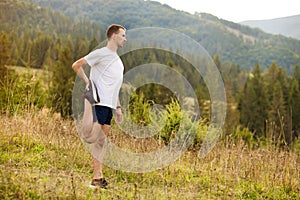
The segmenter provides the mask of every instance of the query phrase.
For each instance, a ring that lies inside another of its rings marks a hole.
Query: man
[[[123,116],[120,103],[118,99],[119,91],[123,81],[123,75],[124,67],[122,62],[117,53],[118,48],[122,47],[126,41],[126,36],[125,34],[126,30],[123,26],[116,24],[111,24],[106,31],[107,43],[105,47],[93,51],[84,57],[79,59],[73,63],[72,67],[79,77],[84,80],[86,87],[84,107],[84,111],[80,133],[81,136],[84,141],[92,145],[92,156],[94,175],[90,188],[104,188],[107,186],[107,182],[104,177],[102,172],[103,158],[103,149],[108,131],[109,131],[112,117],[112,111],[114,108],[116,115],[116,122],[121,123],[123,119]],[[90,75],[90,79],[87,77],[82,67],[87,64],[91,67]]]

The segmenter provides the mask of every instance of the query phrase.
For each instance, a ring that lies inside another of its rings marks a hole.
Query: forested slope
[[[290,38],[268,34],[259,30],[224,20],[208,14],[202,13],[197,13],[194,15],[180,11],[154,1],[132,0],[116,0],[112,1],[100,0],[89,0],[85,1],[75,0],[33,0],[36,4],[50,7],[55,10],[59,10],[69,16],[87,18],[105,26],[111,23],[119,23],[124,25],[129,29],[140,27],[156,26],[175,29],[190,36],[197,41],[212,55],[218,54],[223,61],[238,64],[244,69],[251,69],[257,64],[261,65],[263,69],[267,68],[273,61],[285,68],[290,74],[295,64],[300,64],[300,41]]]

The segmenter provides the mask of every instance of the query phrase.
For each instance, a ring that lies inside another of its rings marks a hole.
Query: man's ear
[[[115,40],[116,34],[117,33],[113,33],[111,37],[114,41]]]

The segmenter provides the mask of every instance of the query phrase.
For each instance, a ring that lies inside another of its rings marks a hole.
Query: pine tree
[[[9,92],[7,88],[9,88],[7,86],[11,84],[11,77],[12,71],[8,69],[8,68],[4,66],[6,65],[10,58],[10,48],[9,48],[11,43],[9,40],[7,33],[2,31],[1,33],[0,31],[0,112],[2,112],[4,110],[8,103],[8,99],[7,94]]]
[[[88,51],[89,52],[90,52],[95,49],[98,45],[99,44],[95,37],[89,42]]]
[[[25,31],[20,37],[19,50],[19,54],[17,58],[17,65],[28,67],[32,66],[31,65],[31,54],[32,46],[31,33],[29,31]]]
[[[300,85],[300,69],[298,65],[296,65],[293,72],[293,76],[298,83],[299,87]]]
[[[300,91],[298,82],[295,77],[292,77],[290,82],[289,93],[289,98],[288,103],[289,107],[289,115],[291,118],[291,124],[292,130],[288,142],[290,142],[294,140],[295,138],[300,136]]]
[[[58,59],[59,59],[56,66],[52,69],[53,73],[52,78],[52,85],[50,88],[51,99],[52,105],[55,111],[60,112],[63,117],[69,117],[72,113],[72,89],[74,84],[75,76],[72,69],[71,70],[71,66],[73,62],[72,54],[69,48],[65,46],[62,46],[59,51]]]
[[[81,39],[77,38],[75,42],[74,48],[73,50],[73,54],[74,60],[76,60],[86,55],[86,53],[87,55],[89,50],[88,45],[88,41],[84,39]]]
[[[11,55],[10,49],[11,41],[10,41],[8,36],[6,32],[2,31],[1,33],[0,31],[0,66],[5,66],[3,65],[7,64],[10,59],[10,55]]]
[[[289,138],[290,133],[292,128],[290,125],[290,120],[288,113],[287,107],[288,97],[288,85],[287,76],[285,72],[282,68],[278,67],[274,61],[266,71],[266,74],[264,75],[264,79],[266,86],[269,102],[270,100],[270,108],[268,114],[268,127],[269,135],[272,136],[273,141],[277,143],[279,142],[282,143],[282,142],[287,143],[286,138]]]
[[[38,36],[38,37],[34,39],[32,47],[30,59],[31,59],[31,67],[36,68],[41,68],[45,62],[48,51],[51,46],[52,42],[52,39],[47,35],[42,34]]]
[[[267,125],[271,126],[272,138],[275,142],[281,141],[285,141],[284,137],[285,135],[285,131],[286,125],[285,127],[286,113],[284,103],[285,105],[285,103],[281,86],[278,80],[273,85],[274,90],[273,88],[272,98],[270,102],[270,109],[268,113],[268,120],[269,124]]]
[[[268,115],[269,102],[268,102],[266,93],[265,88],[261,74],[261,70],[259,65],[256,65],[255,69],[254,69],[253,73],[247,81],[244,88],[242,96],[239,103],[240,117],[241,124],[248,128],[258,137],[263,136],[265,129],[265,123],[267,119]]]

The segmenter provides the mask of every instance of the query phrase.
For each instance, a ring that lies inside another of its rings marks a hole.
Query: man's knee
[[[97,146],[102,147],[103,147],[106,141],[106,136],[104,134],[100,134],[100,135],[97,140],[96,143]]]

